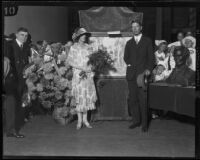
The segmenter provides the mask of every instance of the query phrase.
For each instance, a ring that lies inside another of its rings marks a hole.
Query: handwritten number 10
[[[14,15],[16,11],[16,8],[14,7],[6,7],[4,8],[5,12],[5,15]]]

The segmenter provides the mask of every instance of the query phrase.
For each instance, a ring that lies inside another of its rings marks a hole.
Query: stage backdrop
[[[86,28],[86,30],[92,33],[91,41],[93,42],[92,44],[94,48],[98,49],[99,46],[103,46],[108,49],[107,50],[115,62],[114,61],[114,65],[117,70],[117,72],[110,72],[109,76],[124,77],[126,73],[126,65],[123,59],[125,46],[127,41],[132,37],[131,25],[131,21],[133,20],[137,20],[141,22],[142,24],[143,18],[143,13],[138,12],[134,12],[129,9],[126,7],[92,7],[91,9],[87,10],[83,10],[79,11],[79,14],[80,26]],[[117,31],[115,34],[111,33],[112,34],[108,33],[113,31]]]
[[[130,24],[131,20],[139,20],[141,23],[143,19],[143,15],[142,13],[134,12],[129,9],[126,7],[92,7],[91,9],[87,10],[79,11],[79,17],[81,26],[85,28],[90,32],[101,32],[116,31],[127,32],[131,32],[131,26]]]
[[[95,49],[96,50],[97,50],[99,46],[105,46],[103,47],[107,48],[108,53],[109,53],[114,61],[114,67],[118,70],[115,72],[111,71],[109,74],[109,76],[125,76],[126,74],[126,65],[123,59],[125,46],[127,41],[132,37],[117,37],[113,38],[109,37],[91,37],[92,45]]]

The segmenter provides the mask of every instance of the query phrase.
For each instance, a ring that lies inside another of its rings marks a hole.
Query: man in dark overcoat
[[[128,105],[132,115],[132,121],[133,121],[130,127],[128,128],[133,129],[137,127],[142,126],[142,132],[146,132],[148,128],[148,119],[147,98],[147,92],[138,84],[137,79],[142,76],[148,76],[150,75],[155,63],[153,50],[152,43],[151,39],[143,35],[141,31],[142,31],[142,24],[138,21],[133,20],[131,23],[133,34],[133,38],[131,39],[126,43],[124,56],[124,60],[127,65],[126,77],[128,84],[129,92],[129,96]]]
[[[30,55],[30,47],[25,43],[27,39],[28,34],[28,30],[22,27],[17,30],[16,35],[16,39],[6,43],[4,52],[4,56],[8,58],[10,62],[10,71],[5,79],[5,83],[4,86],[6,97],[4,103],[5,112],[6,120],[6,124],[8,124],[6,133],[7,137],[25,138],[23,137],[25,136],[19,133],[19,132],[24,123],[24,109],[22,105],[22,96],[26,88],[25,80],[23,77],[23,71],[25,67],[28,63],[28,58]],[[14,96],[9,96],[7,95],[12,95]]]

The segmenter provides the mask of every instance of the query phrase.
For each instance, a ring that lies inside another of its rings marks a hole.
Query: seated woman
[[[160,63],[158,62],[163,62],[165,60],[166,56],[167,46],[167,42],[164,40],[155,40],[155,43],[158,48],[158,49],[155,53],[156,64]]]
[[[155,82],[163,80],[167,79],[166,78],[166,68],[164,64],[160,63],[155,67],[155,69],[153,71],[153,76],[154,74],[153,79],[154,83]]]
[[[153,70],[154,78],[154,82],[162,80],[166,80],[164,79],[168,78],[172,71],[175,67],[175,62],[173,57],[172,50],[169,50],[167,47],[167,42],[164,40],[159,40],[161,41],[156,40],[155,42],[158,47],[158,49],[155,53],[156,65],[155,69]]]
[[[190,54],[189,50],[185,47],[183,46],[179,46],[181,47],[176,47],[174,51],[174,61],[175,59],[176,66],[170,75],[166,80],[167,83],[173,84],[177,84],[183,86],[190,86],[195,84],[195,72],[188,67],[186,63],[188,58],[189,58]]]

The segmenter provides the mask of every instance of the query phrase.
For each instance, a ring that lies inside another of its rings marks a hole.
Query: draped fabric
[[[131,32],[131,27],[130,22],[133,20],[139,20],[141,23],[143,19],[143,13],[135,12],[132,11],[126,7],[92,7],[91,9],[87,10],[83,10],[79,11],[80,26],[85,28],[87,31],[92,32],[101,32],[116,31],[127,32]]]

